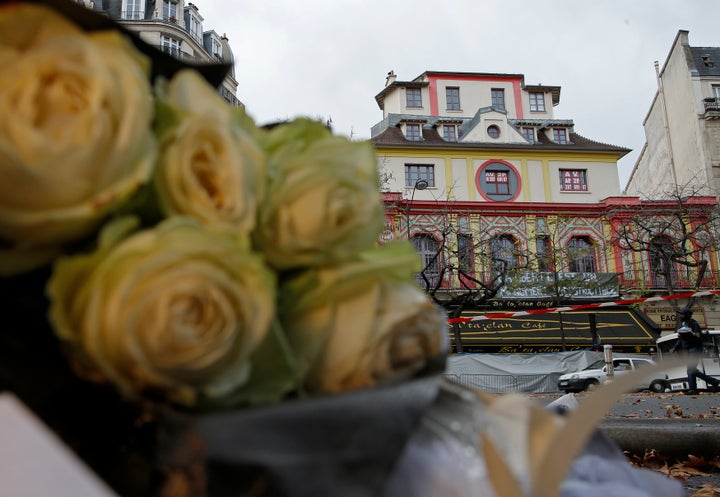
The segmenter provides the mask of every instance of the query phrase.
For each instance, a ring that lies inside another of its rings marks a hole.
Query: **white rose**
[[[279,290],[281,322],[290,342],[303,362],[305,370],[305,387],[312,393],[335,393],[409,378],[425,368],[430,361],[442,357],[446,350],[444,315],[415,282],[412,274],[419,266],[418,255],[409,243],[402,241],[364,252],[352,261],[333,266],[306,270],[286,280]]]
[[[335,263],[352,257],[355,253],[375,246],[384,222],[384,213],[380,192],[376,158],[372,146],[366,142],[353,142],[343,137],[335,136],[319,122],[298,118],[293,122],[280,125],[270,131],[264,143],[268,158],[268,190],[259,215],[258,227],[253,235],[254,244],[265,254],[271,266],[281,270]]]
[[[85,369],[111,381],[129,398],[137,399],[147,395],[165,398],[175,403],[192,406],[204,403],[221,403],[225,397],[233,397],[249,383],[253,371],[252,356],[271,332],[276,306],[275,275],[236,237],[208,230],[189,218],[174,217],[151,229],[127,235],[134,227],[134,218],[121,218],[102,229],[98,251],[59,259],[47,287],[51,302],[51,321],[58,336],[69,345]],[[290,383],[277,382],[277,392],[265,392],[265,398],[281,395]]]
[[[43,263],[65,243],[87,235],[96,228],[102,218],[149,179],[156,149],[151,127],[153,109],[147,63],[130,42],[116,32],[85,33],[46,7],[20,3],[0,6],[0,112],[4,117],[0,122],[0,259],[0,274],[13,274]]]
[[[193,71],[185,70],[176,74],[162,94],[158,116],[160,145],[160,155],[154,181],[161,208],[165,215],[189,215],[209,226],[246,235],[255,227],[258,203],[262,195],[262,177],[265,171],[265,156],[251,133],[241,128],[242,110],[231,108],[208,83]]]

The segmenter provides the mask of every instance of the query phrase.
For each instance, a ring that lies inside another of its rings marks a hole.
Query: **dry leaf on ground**
[[[697,492],[693,493],[690,497],[720,497],[720,488],[716,487],[712,485],[703,485]]]

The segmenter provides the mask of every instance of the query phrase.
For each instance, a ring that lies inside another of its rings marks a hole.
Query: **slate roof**
[[[482,149],[503,149],[557,151],[614,152],[619,154],[619,158],[625,156],[631,149],[595,141],[570,131],[568,136],[570,143],[566,144],[558,144],[549,139],[542,133],[538,133],[538,141],[532,144],[526,143],[463,142],[446,142],[431,123],[422,127],[423,141],[417,141],[407,140],[397,125],[390,126],[369,140],[374,146],[391,147],[434,148],[440,147],[450,149],[465,149],[469,148]],[[556,125],[567,125],[572,123],[560,119]],[[418,116],[411,116],[417,119]]]
[[[711,76],[720,77],[720,47],[690,47],[690,51],[694,64],[699,76]]]

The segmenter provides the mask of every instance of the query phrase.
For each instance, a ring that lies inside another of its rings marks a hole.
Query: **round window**
[[[500,128],[496,125],[491,125],[487,127],[487,132],[490,137],[495,139],[499,137],[500,135]]]
[[[494,159],[485,162],[477,170],[475,179],[477,189],[486,200],[493,201],[513,201],[519,195],[521,187],[521,180],[517,170],[510,163],[503,160]]]

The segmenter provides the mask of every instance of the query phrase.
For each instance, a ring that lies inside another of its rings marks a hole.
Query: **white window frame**
[[[145,0],[123,0],[122,5],[122,14],[121,16],[123,20],[143,20],[145,16]]]
[[[529,143],[533,144],[536,142],[535,133],[535,128],[533,127],[529,127],[525,126],[527,127],[521,127],[521,134]]]
[[[412,87],[412,88],[405,88],[406,96],[406,107],[411,108],[422,108],[422,92],[421,88],[417,88]],[[411,102],[410,94],[417,96],[417,99],[413,97]]]
[[[553,140],[554,142],[560,144],[568,144],[568,136],[567,129],[563,128],[552,128]]]
[[[422,141],[422,125],[418,123],[406,123],[405,126],[405,136],[407,140],[412,141]]]
[[[188,29],[191,36],[197,40],[201,45],[203,41],[203,33],[202,22],[192,8],[189,11],[189,25]]]
[[[405,188],[413,188],[418,180],[423,179],[428,183],[428,188],[435,188],[435,183],[434,164],[407,163],[404,166]]]
[[[453,124],[442,124],[443,134],[443,140],[450,142],[457,142],[458,140],[457,126]]]
[[[502,88],[491,88],[491,105],[495,108],[501,110],[506,110],[505,99],[505,90]]]
[[[171,55],[176,58],[180,59],[182,55],[181,46],[181,41],[171,37],[164,35],[160,35],[160,43],[162,51]]]
[[[163,20],[173,22],[177,22],[178,18],[177,13],[178,3],[177,5],[177,0],[173,1],[174,0],[163,0],[162,4],[163,14]],[[171,20],[174,19],[174,21]]]
[[[546,112],[545,97],[544,93],[540,92],[530,92],[529,95],[530,112]]]
[[[451,87],[445,87],[446,99],[446,109],[450,111],[461,111],[460,88],[456,86]],[[452,91],[453,95],[453,99],[452,104],[449,97]],[[454,97],[455,92],[457,93],[457,97],[456,102]]]

